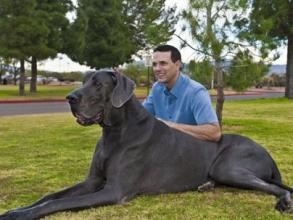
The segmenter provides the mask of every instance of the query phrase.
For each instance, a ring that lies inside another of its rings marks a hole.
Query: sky
[[[86,66],[73,62],[67,55],[63,54],[58,54],[57,58],[53,59],[48,59],[44,61],[39,62],[38,68],[41,70],[53,71],[60,72],[81,71],[85,71],[90,70],[90,68]],[[188,62],[192,59],[196,59],[197,58],[193,50],[187,47],[182,49],[181,48],[182,61],[184,62]],[[286,64],[287,60],[287,51],[285,46],[280,48],[279,47],[278,51],[280,54],[280,58],[274,61],[273,64]],[[175,4],[179,10],[186,7],[187,5],[187,0],[167,0],[165,4],[172,6]],[[178,48],[179,50],[180,46],[180,40],[175,36],[173,36],[171,40],[167,43],[174,46]],[[179,24],[176,33],[180,33],[180,26]],[[74,4],[76,4],[76,0],[72,0]]]

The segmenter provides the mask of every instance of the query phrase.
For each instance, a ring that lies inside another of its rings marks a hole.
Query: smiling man
[[[204,86],[185,75],[180,72],[181,60],[181,55],[178,49],[170,45],[161,45],[154,49],[153,60],[153,71],[157,81],[153,86],[151,94],[144,100],[143,105],[146,109],[156,117],[164,122],[169,126],[203,140],[218,141],[221,136],[221,132],[217,117],[211,103],[210,97],[208,92]]]

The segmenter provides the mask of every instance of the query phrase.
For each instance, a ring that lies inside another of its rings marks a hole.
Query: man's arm
[[[203,140],[207,140],[216,142],[220,140],[221,136],[221,131],[220,127],[218,123],[214,123],[199,125],[191,125],[176,123],[168,121],[160,120],[162,121],[168,125],[169,127],[174,128],[181,131],[191,135],[199,139]]]

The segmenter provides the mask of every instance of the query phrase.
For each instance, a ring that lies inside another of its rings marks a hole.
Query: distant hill
[[[281,75],[281,74],[285,74],[286,72],[286,65],[272,65],[268,73],[269,75],[273,73]]]

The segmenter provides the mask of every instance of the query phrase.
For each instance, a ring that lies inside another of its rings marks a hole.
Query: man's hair
[[[169,52],[170,50],[171,54],[171,59],[174,64],[177,60],[181,61],[181,54],[177,48],[173,46],[169,45],[160,45],[154,49],[154,52]]]

